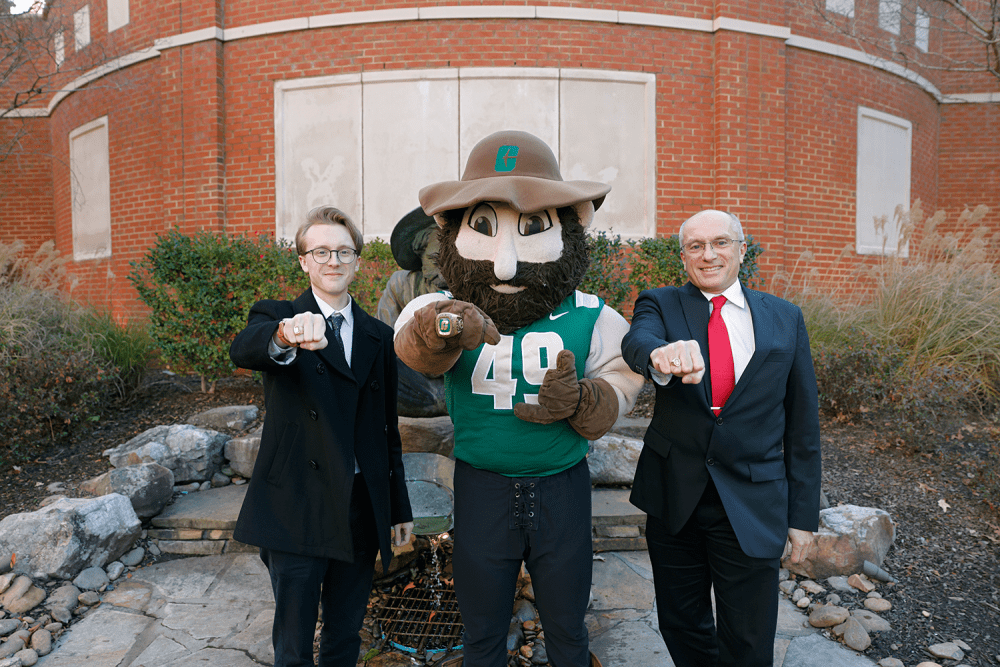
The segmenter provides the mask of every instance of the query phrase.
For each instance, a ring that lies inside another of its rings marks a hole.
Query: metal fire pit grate
[[[421,587],[411,587],[399,595],[389,596],[374,616],[381,629],[383,637],[400,650],[417,654],[442,652],[461,648],[462,621],[453,589],[443,586],[437,593],[433,590]],[[435,601],[439,594],[441,600]]]

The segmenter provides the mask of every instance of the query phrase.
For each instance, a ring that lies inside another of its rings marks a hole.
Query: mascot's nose
[[[516,222],[514,226],[501,224],[494,259],[494,271],[497,278],[504,281],[513,279],[516,274],[518,258],[514,237],[516,230]]]

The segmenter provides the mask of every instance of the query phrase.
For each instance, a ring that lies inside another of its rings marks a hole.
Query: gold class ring
[[[437,332],[440,337],[447,338],[460,335],[464,328],[464,321],[461,315],[446,312],[438,313],[436,325]]]
[[[675,358],[670,361],[670,362],[672,366],[679,366],[681,365],[681,361],[679,358]]]
[[[293,329],[293,334],[298,335],[302,333],[302,329],[298,326],[294,326]]]

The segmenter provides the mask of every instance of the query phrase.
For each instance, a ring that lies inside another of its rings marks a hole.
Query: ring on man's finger
[[[681,361],[679,358],[675,358],[670,361],[670,362],[672,366],[679,366],[681,365]]]
[[[294,326],[293,329],[293,334],[298,335],[302,333],[302,329],[298,326]]]

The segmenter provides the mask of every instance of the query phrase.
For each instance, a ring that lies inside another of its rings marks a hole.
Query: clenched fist
[[[450,299],[433,302],[415,311],[413,318],[399,331],[395,339],[396,353],[407,366],[424,374],[439,375],[450,369],[464,350],[474,350],[484,343],[494,345],[500,342],[500,334],[489,316],[471,303]],[[461,331],[454,330],[455,335],[443,335],[449,332],[439,330],[438,316],[443,313],[449,313],[461,317]]]

